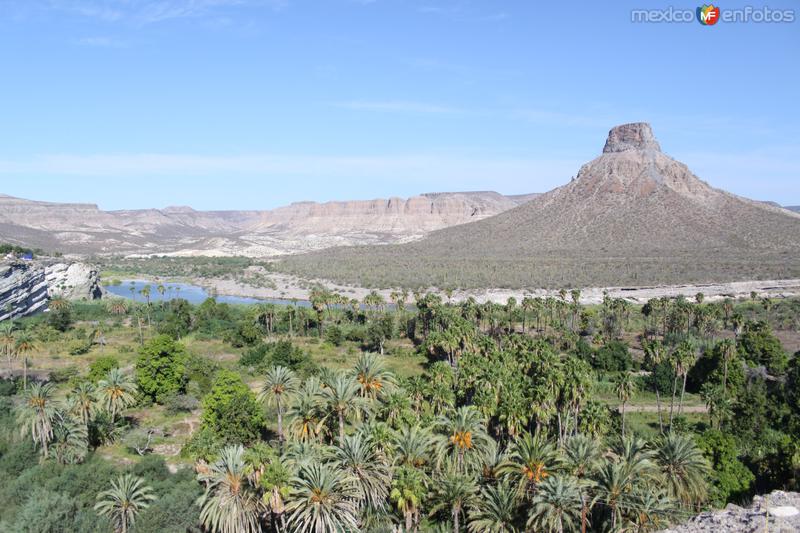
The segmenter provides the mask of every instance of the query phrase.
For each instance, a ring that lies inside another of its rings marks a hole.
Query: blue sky
[[[94,202],[107,209],[189,205],[204,209],[269,208],[300,200],[364,199],[448,190],[495,190],[505,193],[544,192],[569,180],[582,164],[599,154],[609,128],[615,124],[642,120],[651,122],[664,151],[681,160],[710,184],[753,198],[800,205],[800,109],[797,96],[800,79],[800,24],[632,24],[630,9],[668,7],[671,2],[534,2],[402,0],[165,0],[0,0],[0,192],[34,199]],[[794,9],[800,19],[800,2],[768,2],[770,9]],[[672,3],[675,7],[695,9],[698,3]],[[726,2],[722,10],[746,5]]]

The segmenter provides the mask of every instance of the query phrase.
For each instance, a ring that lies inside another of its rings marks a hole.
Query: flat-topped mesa
[[[613,128],[609,131],[608,137],[603,150],[603,153],[621,152],[631,150],[654,150],[660,152],[660,146],[655,138],[649,123],[639,122],[620,125]]]

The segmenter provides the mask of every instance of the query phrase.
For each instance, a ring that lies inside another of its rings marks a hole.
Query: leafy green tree
[[[166,335],[158,335],[145,343],[139,350],[139,356],[136,362],[136,374],[137,386],[142,393],[158,403],[163,403],[168,396],[183,393],[188,380],[186,364],[188,359],[188,355],[184,346]]]
[[[199,501],[201,508],[200,519],[206,530],[212,533],[260,533],[259,516],[263,508],[262,502],[257,492],[247,479],[247,468],[244,458],[244,449],[241,445],[225,447],[220,453],[219,459],[209,466],[208,472],[201,473],[198,477],[200,481],[206,484],[206,491]]]
[[[715,429],[705,431],[698,439],[698,446],[711,465],[713,471],[710,476],[709,498],[715,507],[722,507],[727,503],[739,500],[749,493],[755,480],[754,474],[739,460],[736,440],[732,435]]]
[[[629,351],[628,345],[621,341],[613,340],[608,342],[596,351],[593,363],[593,367],[610,372],[621,372],[630,370],[633,365],[632,358]]]
[[[89,372],[86,379],[91,383],[95,383],[107,376],[108,372],[114,368],[119,368],[119,361],[114,356],[100,356],[89,364]]]
[[[98,494],[95,509],[101,516],[107,516],[111,521],[116,533],[127,533],[134,524],[139,513],[148,507],[150,502],[156,498],[150,487],[145,484],[143,479],[126,474],[111,481],[111,488]]]
[[[201,417],[202,426],[210,430],[223,442],[231,444],[248,444],[256,440],[260,435],[265,425],[264,415],[261,407],[253,393],[236,373],[222,369],[217,375],[215,382],[209,394],[205,396],[202,403],[203,411]]]
[[[770,373],[779,374],[786,369],[788,358],[779,340],[774,334],[770,326],[765,322],[747,322],[744,327],[744,331],[739,337],[738,347],[739,353],[744,359],[752,363],[765,366]]]

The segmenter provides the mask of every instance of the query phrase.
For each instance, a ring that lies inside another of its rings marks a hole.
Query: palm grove
[[[313,290],[309,306],[229,306],[210,299],[196,307],[179,298],[153,303],[147,293],[137,301],[112,300],[105,305],[59,301],[48,314],[2,324],[0,347],[13,378],[2,380],[0,413],[1,530],[6,531],[206,531],[210,532],[445,531],[655,531],[704,509],[746,499],[754,493],[797,486],[800,426],[800,362],[787,354],[773,330],[797,333],[800,301],[763,299],[705,302],[703,297],[653,300],[642,306],[609,297],[599,306],[581,306],[578,290],[555,297],[480,304],[471,299],[455,304],[438,295],[395,291],[388,302],[375,292],[360,302],[323,289]],[[46,349],[86,363],[31,373]],[[236,358],[199,355],[193,351],[208,344]],[[175,429],[182,423],[191,427],[183,435]]]

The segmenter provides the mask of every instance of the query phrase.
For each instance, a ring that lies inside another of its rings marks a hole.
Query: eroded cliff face
[[[46,309],[50,298],[61,297],[70,300],[92,300],[101,298],[103,293],[97,271],[91,266],[81,263],[64,264],[66,263],[43,264],[39,262],[23,263],[12,263],[0,264],[0,321],[30,315]]]

